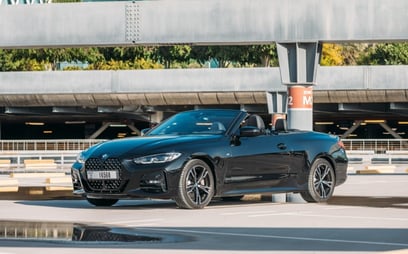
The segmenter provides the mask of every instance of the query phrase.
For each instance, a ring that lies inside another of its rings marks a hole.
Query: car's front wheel
[[[87,198],[87,201],[91,204],[97,206],[111,206],[117,203],[118,201],[118,199],[101,199]]]
[[[201,160],[197,159],[193,159],[186,164],[182,170],[179,181],[177,196],[175,198],[176,203],[180,208],[193,209],[198,209],[203,208],[209,204],[214,194],[214,179],[213,174],[210,168],[206,163]]]
[[[335,172],[332,166],[327,160],[322,158],[319,158],[315,160],[310,169],[308,180],[308,186],[307,191],[301,193],[302,198],[308,202],[326,202],[333,194],[335,186]]]

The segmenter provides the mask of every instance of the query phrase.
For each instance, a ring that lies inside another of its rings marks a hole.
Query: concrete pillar
[[[284,43],[278,43],[277,47],[281,76],[282,84],[288,86],[288,125],[289,129],[313,130],[313,87],[315,84],[317,68],[320,58],[322,47],[319,42],[286,42]]]
[[[287,119],[286,115],[287,113],[287,92],[277,92],[271,91],[266,93],[268,108],[268,113],[272,115],[271,122],[272,127],[274,130],[276,120],[279,119]]]
[[[317,67],[319,63],[322,47],[321,43],[316,41],[314,42],[291,42],[277,43],[277,48],[282,84],[287,86],[288,95],[287,104],[287,110],[288,129],[313,130],[313,87],[316,83],[316,77]],[[288,193],[286,196],[286,202],[305,202],[298,193]],[[272,200],[275,199],[273,195]]]

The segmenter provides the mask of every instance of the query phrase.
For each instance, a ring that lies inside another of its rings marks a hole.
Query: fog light
[[[144,191],[157,193],[160,192],[166,192],[167,190],[167,186],[165,176],[163,172],[154,172],[156,173],[148,174],[144,175],[141,180],[140,185],[140,186]]]

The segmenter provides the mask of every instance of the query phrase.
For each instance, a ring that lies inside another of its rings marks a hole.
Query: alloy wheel
[[[323,163],[317,165],[314,175],[314,189],[321,199],[326,199],[331,195],[334,184],[332,169],[327,163]]]

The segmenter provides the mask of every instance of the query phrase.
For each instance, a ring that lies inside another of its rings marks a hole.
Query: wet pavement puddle
[[[179,234],[174,234],[157,232],[147,232],[133,228],[106,226],[79,224],[81,223],[53,222],[23,221],[0,221],[0,244],[6,242],[10,243],[15,242],[16,245],[22,241],[50,243],[75,244],[96,244],[101,245],[123,243],[131,244],[150,243],[168,243],[192,241],[192,237]]]

